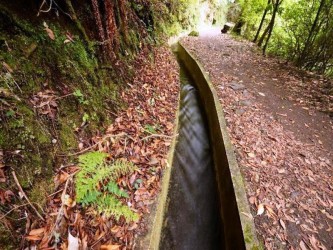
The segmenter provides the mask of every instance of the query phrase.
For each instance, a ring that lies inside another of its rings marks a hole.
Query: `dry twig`
[[[67,190],[69,182],[77,172],[76,172],[72,174],[71,174],[66,181],[65,186],[62,193],[61,198],[62,204],[60,208],[54,225],[49,236],[49,239],[50,241],[53,236],[53,232],[55,229],[55,227],[58,227],[59,223],[60,223],[62,218],[64,215],[64,207],[65,205],[63,201],[65,200],[65,197]]]
[[[38,211],[34,205],[32,204],[23,190],[20,184],[14,171],[12,171],[12,174],[15,182],[19,190],[28,203],[32,208],[41,220],[45,221],[41,214]]]
[[[127,134],[125,133],[118,133],[120,134],[112,135],[107,135],[102,138],[101,141],[98,142],[78,152],[71,154],[66,155],[69,156],[74,156],[82,154],[88,151],[96,146],[97,146],[101,143],[107,139],[121,137],[125,136],[134,139]]]
[[[161,134],[152,134],[150,135],[145,137],[141,139],[141,141],[146,140],[152,138],[159,137],[163,138],[172,139],[178,136],[178,134],[172,135],[172,136]]]
[[[24,203],[24,204],[17,206],[11,209],[2,216],[0,217],[0,221],[2,221],[2,219],[3,219],[8,215],[15,210],[21,208],[19,207],[23,207],[31,204],[27,203]]]

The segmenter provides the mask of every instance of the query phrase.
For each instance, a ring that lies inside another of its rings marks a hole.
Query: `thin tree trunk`
[[[264,31],[260,38],[258,42],[258,45],[260,48],[270,28],[270,26],[271,22],[270,22]]]
[[[274,6],[272,17],[269,27],[270,27],[268,32],[268,36],[266,40],[265,44],[263,48],[263,54],[265,54],[267,47],[268,44],[271,37],[272,32],[274,27],[276,15],[279,7],[281,4],[283,0],[276,0],[276,2]]]
[[[98,37],[99,41],[102,43],[103,53],[105,57],[108,53],[110,49],[110,47],[106,41],[106,36],[102,22],[102,20],[101,13],[100,13],[98,0],[91,0],[92,6],[92,8],[96,24],[98,32]]]
[[[315,30],[318,22],[319,21],[319,17],[325,3],[325,0],[321,0],[315,19],[313,23],[310,31],[303,49],[301,54],[297,62],[297,65],[300,66],[301,66],[306,56],[306,54],[310,45]]]
[[[87,35],[85,30],[80,21],[77,17],[76,13],[72,4],[71,0],[65,0],[65,2],[67,6],[69,13],[78,30],[79,30],[83,38],[85,39],[86,43],[89,43],[89,39],[88,35]]]
[[[241,30],[244,24],[244,20],[243,22],[242,17],[240,17],[240,18],[234,27],[233,30],[237,35],[240,35],[241,34]]]
[[[271,2],[271,0],[268,0],[267,5],[264,11],[261,21],[256,34],[254,39],[253,40],[254,44],[256,42],[258,38],[263,25],[265,19],[269,8],[269,6]]]

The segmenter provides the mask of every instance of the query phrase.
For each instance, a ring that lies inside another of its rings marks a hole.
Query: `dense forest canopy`
[[[242,26],[242,34],[247,38],[257,43],[262,47],[264,53],[267,51],[284,57],[294,62],[299,66],[307,70],[316,71],[320,73],[325,73],[329,75],[333,75],[333,18],[333,2],[329,0],[313,0],[309,1],[305,0],[239,0],[235,5],[239,6],[241,10],[237,24]]]

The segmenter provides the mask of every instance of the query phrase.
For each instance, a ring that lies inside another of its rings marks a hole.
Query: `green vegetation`
[[[161,3],[161,1],[153,0],[152,3],[152,9],[154,20],[156,32],[158,35],[162,34],[168,37],[172,36],[177,35],[183,31],[190,31],[198,26],[201,22],[205,22],[211,24],[217,25],[221,25],[225,23],[226,19],[227,7],[227,0],[194,0],[168,1],[165,3]]]
[[[79,166],[81,167],[81,171],[76,175],[76,200],[84,206],[92,206],[100,213],[102,213],[107,216],[114,216],[117,220],[123,215],[127,221],[134,221],[139,218],[137,214],[130,210],[128,206],[122,204],[119,198],[128,198],[128,194],[123,190],[119,188],[116,182],[118,178],[124,175],[128,175],[134,172],[136,168],[132,163],[122,160],[116,160],[113,164],[109,165],[105,161],[107,154],[99,152],[92,152],[79,156]]]
[[[192,30],[200,20],[200,4],[208,4],[212,13],[202,13],[204,19],[217,23],[224,21],[225,4],[218,0],[164,1],[151,0],[120,1],[103,1],[99,0],[83,1],[34,1],[30,0],[23,3],[19,1],[7,1],[0,3],[0,151],[3,155],[5,182],[0,183],[0,190],[17,190],[10,171],[15,171],[21,186],[42,215],[42,209],[48,201],[48,194],[53,192],[54,185],[53,180],[55,171],[62,165],[73,161],[71,154],[78,150],[78,139],[83,141],[97,134],[103,134],[104,130],[111,124],[115,113],[126,105],[121,99],[120,94],[135,73],[135,57],[143,51],[148,61],[154,56],[149,55],[152,46],[161,41],[184,30]],[[136,216],[129,208],[123,205],[121,199],[126,198],[126,192],[121,190],[116,183],[117,171],[122,174],[132,171],[130,163],[116,161],[111,167],[106,164],[98,164],[103,171],[112,176],[96,177],[103,186],[96,195],[96,210],[118,218],[123,214],[127,220],[136,220]],[[23,213],[24,206],[12,211],[5,225],[0,222],[0,246],[5,241],[17,246],[21,238],[13,235],[24,235],[24,220],[18,220]],[[14,199],[10,204],[0,204],[0,217],[14,207],[22,205],[24,200]],[[91,193],[80,189],[77,200],[88,206]],[[157,124],[146,126],[147,133],[156,133],[160,129]],[[140,186],[141,178],[134,183],[135,188]],[[82,171],[78,176],[89,172]],[[96,188],[92,182],[90,188]]]
[[[197,31],[192,31],[187,35],[197,37],[199,36],[199,32]]]
[[[333,43],[331,38],[333,35],[333,2],[326,0],[315,0],[310,2],[305,0],[240,0],[237,4],[241,9],[236,26],[241,28],[241,32],[243,36],[254,41],[262,48],[263,52],[269,52],[283,57],[294,62],[297,66],[323,74],[324,73],[333,77]]]
[[[60,25],[56,23],[48,25],[54,34],[55,40],[50,39],[41,18],[36,26],[18,18],[1,6],[0,19],[5,21],[1,22],[1,43],[2,49],[0,53],[1,62],[6,66],[2,68],[0,80],[0,88],[7,93],[1,107],[0,116],[2,121],[0,127],[1,133],[0,148],[13,151],[21,150],[17,155],[8,159],[7,164],[21,167],[15,169],[22,178],[23,187],[27,188],[34,185],[34,177],[42,175],[47,179],[51,179],[53,163],[53,152],[59,150],[75,149],[77,144],[75,130],[82,122],[82,116],[84,121],[95,120],[89,127],[84,128],[87,134],[97,128],[101,129],[104,122],[109,120],[105,111],[110,103],[118,99],[118,86],[112,82],[107,75],[103,78],[95,73],[99,71],[97,59],[94,54],[87,52],[84,42],[77,35],[72,35],[73,42],[64,43],[66,37]],[[49,110],[40,105],[53,105]],[[52,144],[52,139],[57,139],[58,144]]]

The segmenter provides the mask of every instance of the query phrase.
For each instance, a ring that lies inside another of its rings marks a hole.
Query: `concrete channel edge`
[[[178,43],[176,47],[178,58],[185,66],[192,76],[198,90],[202,103],[207,114],[214,159],[216,167],[216,178],[220,195],[221,207],[221,215],[224,226],[225,249],[243,249],[245,243],[245,249],[252,250],[263,249],[257,238],[253,219],[247,199],[243,180],[227,130],[224,114],[222,107],[214,87],[207,73],[205,73],[204,68],[182,44]],[[157,199],[156,206],[152,213],[147,220],[149,230],[146,236],[138,240],[135,248],[139,249],[158,250],[164,225],[165,214],[167,209],[167,205],[169,201],[168,196],[175,147],[177,143],[179,126],[178,123],[179,102],[175,122],[174,137],[168,154],[167,165],[162,177],[161,191]],[[242,228],[235,226],[238,221]]]
[[[213,152],[217,182],[220,195],[221,209],[221,214],[224,226],[225,243],[226,249],[241,249],[240,240],[244,239],[246,249],[262,249],[257,238],[253,219],[247,198],[244,183],[228,133],[223,110],[215,89],[207,73],[205,72],[203,67],[185,47],[180,43],[178,43],[177,53],[179,58],[192,76],[198,90],[203,105],[207,115]],[[240,219],[241,230],[235,226]]]

